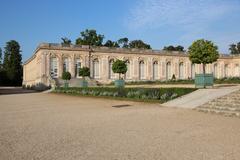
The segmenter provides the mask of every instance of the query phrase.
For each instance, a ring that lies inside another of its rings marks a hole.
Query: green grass
[[[70,88],[57,88],[52,92],[55,93],[60,93],[70,95],[80,96],[95,97],[107,98],[125,100],[129,100],[147,102],[154,102],[163,103],[167,101],[171,100],[183,95],[187,94],[196,90],[197,89],[191,88],[125,88],[123,89],[106,87],[81,88],[74,87]]]

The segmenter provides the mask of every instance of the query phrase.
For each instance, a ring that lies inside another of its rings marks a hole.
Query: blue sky
[[[153,49],[161,49],[166,45],[183,45],[186,49],[194,40],[202,38],[211,40],[216,43],[219,47],[220,52],[224,53],[228,53],[229,44],[239,42],[240,40],[240,0],[101,0],[10,0],[0,0],[0,47],[3,48],[6,42],[13,39],[18,41],[21,46],[24,61],[31,56],[39,43],[44,42],[61,43],[61,37],[68,37],[74,42],[81,32],[87,28],[91,29],[95,29],[100,33],[105,35],[105,40],[109,39],[116,40],[123,37],[127,37],[131,40],[136,39],[141,39],[150,44]]]

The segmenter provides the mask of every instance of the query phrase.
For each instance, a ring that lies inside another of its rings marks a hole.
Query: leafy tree
[[[238,42],[237,45],[238,54],[240,54],[240,42]]]
[[[171,45],[170,46],[166,46],[162,49],[168,51],[182,51],[183,52],[184,51],[184,47],[179,45],[175,47]]]
[[[134,40],[129,43],[129,48],[133,48],[144,49],[151,49],[151,46],[150,45],[145,43],[141,40]]]
[[[205,70],[206,64],[212,63],[216,61],[219,57],[218,48],[213,42],[207,40],[201,39],[200,40],[194,41],[192,45],[188,48],[189,50],[189,57],[193,64],[194,63],[199,64],[203,64],[203,74],[205,74]]]
[[[90,30],[86,29],[85,31],[81,32],[81,36],[80,37],[76,39],[76,44],[79,45],[85,45],[98,46],[102,46],[103,38],[104,40],[104,35],[97,34],[96,30],[92,29]]]
[[[240,53],[237,48],[237,45],[233,44],[231,44],[229,50],[230,50],[230,54],[239,54]]]
[[[120,47],[118,43],[110,40],[106,41],[107,42],[103,45],[107,47],[112,47],[119,48]]]
[[[71,44],[71,40],[66,37],[62,38],[61,38],[63,46],[64,45],[70,45]]]
[[[128,38],[124,37],[126,38],[121,38],[118,40],[118,44],[121,45],[122,48],[128,48],[129,47],[128,42],[129,42]]]
[[[0,47],[0,71],[2,68],[2,49]]]
[[[85,80],[85,77],[89,77],[90,75],[90,69],[87,67],[83,67],[79,69],[79,76],[82,76]]]
[[[19,53],[21,52],[19,43],[17,41],[13,40],[12,40],[8,42],[7,41],[4,53],[4,57],[3,68],[6,72],[6,74],[12,86],[13,85],[21,85],[22,83],[22,55]]]
[[[62,79],[65,80],[66,80],[66,81],[71,79],[71,73],[69,72],[65,72],[65,70],[62,74]]]
[[[112,66],[112,69],[114,73],[118,73],[119,75],[119,80],[121,75],[121,74],[125,74],[127,71],[127,67],[126,62],[118,59],[118,60],[115,61]]]

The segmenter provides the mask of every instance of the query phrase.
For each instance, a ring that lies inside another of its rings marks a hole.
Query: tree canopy
[[[69,72],[63,72],[62,75],[62,79],[65,80],[70,80],[71,78],[71,73]]]
[[[105,44],[103,45],[107,47],[112,47],[119,48],[120,47],[118,43],[119,42],[110,41],[112,40],[107,40]]]
[[[133,48],[144,49],[151,49],[151,46],[150,45],[145,43],[141,40],[134,40],[129,43],[129,48]]]
[[[128,45],[129,39],[125,37],[126,38],[121,38],[118,40],[118,44],[123,48],[127,48],[130,46]]]
[[[2,49],[0,47],[0,71],[2,68]]]
[[[188,54],[189,52],[189,57],[193,64],[194,63],[199,64],[203,64],[203,72],[205,75],[205,65],[211,63],[215,62],[219,58],[218,47],[212,42],[207,40],[201,39],[193,42],[192,45],[187,49],[189,49]]]
[[[81,32],[81,33],[80,37],[76,39],[76,44],[79,45],[85,45],[98,46],[102,46],[103,38],[104,40],[104,35],[98,34],[97,34],[96,30],[92,29],[88,30],[90,29],[86,29],[85,31]]]
[[[179,45],[175,47],[171,45],[170,46],[166,46],[162,49],[168,51],[179,51],[183,52],[184,51],[184,47]]]
[[[114,73],[118,73],[119,74],[119,78],[120,80],[120,75],[123,74],[125,74],[127,71],[127,67],[126,62],[118,59],[113,63],[112,68],[112,70]]]
[[[79,69],[79,76],[85,77],[89,77],[90,75],[90,69],[87,67],[83,67]]]
[[[5,47],[4,54],[3,70],[6,72],[6,75],[9,81],[10,85],[21,85],[22,83],[22,72],[23,74],[22,67],[22,55],[19,53],[21,52],[19,43],[17,41],[13,40],[7,42]]]
[[[230,54],[234,54],[232,55],[236,54],[240,54],[240,42],[236,43],[238,44],[231,44],[229,50],[230,50]]]

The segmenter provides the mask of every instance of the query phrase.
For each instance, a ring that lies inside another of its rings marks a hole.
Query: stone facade
[[[70,72],[73,78],[80,78],[77,73],[80,67],[86,66],[90,68],[91,74],[91,78],[102,83],[108,83],[117,78],[117,75],[111,71],[111,66],[115,59],[127,60],[128,71],[124,77],[127,81],[165,80],[171,79],[174,74],[177,79],[194,79],[195,73],[202,73],[202,65],[198,64],[192,64],[187,54],[183,52],[171,52],[156,50],[123,49],[121,48],[94,47],[70,45],[71,46],[64,46],[57,44],[42,43],[37,48],[33,56],[24,63],[23,85],[27,85],[30,86],[38,83],[42,83],[46,85],[50,85],[53,78],[61,78],[62,72],[65,70]],[[207,65],[206,70],[207,73],[213,73],[216,78],[231,77],[240,77],[240,56],[221,55],[217,62]]]

